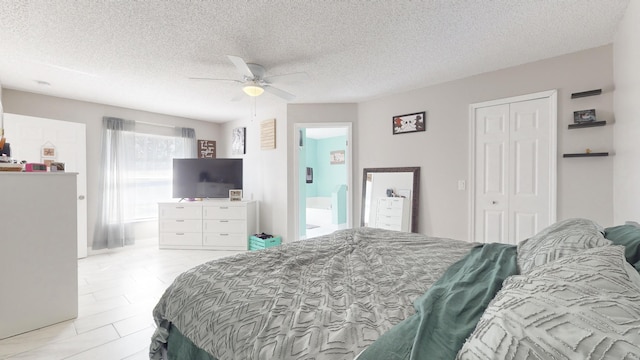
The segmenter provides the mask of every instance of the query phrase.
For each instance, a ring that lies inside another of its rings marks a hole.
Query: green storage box
[[[262,239],[258,237],[254,236],[250,236],[249,243],[249,250],[258,250],[267,248],[280,245],[281,243],[281,237],[273,237],[265,239]]]

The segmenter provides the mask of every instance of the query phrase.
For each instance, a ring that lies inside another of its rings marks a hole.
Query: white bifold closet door
[[[555,159],[555,139],[550,140],[555,131],[550,131],[550,127],[555,127],[555,121],[552,121],[550,100],[548,97],[476,108],[474,116],[475,133],[474,188],[473,240],[480,242],[496,242],[513,244],[532,236],[555,220]]]

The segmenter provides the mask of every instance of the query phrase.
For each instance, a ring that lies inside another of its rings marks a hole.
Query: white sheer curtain
[[[181,142],[182,152],[184,158],[196,158],[197,152],[196,145],[195,130],[191,128],[176,128],[176,137],[182,140]]]
[[[196,158],[196,147],[195,130],[190,128],[168,128],[164,126],[145,123],[137,124],[133,121],[109,117],[103,118],[102,171],[101,181],[102,201],[92,249],[116,248],[134,244],[135,240],[133,228],[137,222],[157,219],[157,202],[171,201],[172,171],[172,158]]]
[[[135,201],[135,194],[132,177],[135,169],[135,122],[111,117],[103,117],[102,167],[101,186],[103,200],[100,209],[92,249],[115,248],[133,244],[135,240],[133,234],[132,223],[125,220],[132,217]]]

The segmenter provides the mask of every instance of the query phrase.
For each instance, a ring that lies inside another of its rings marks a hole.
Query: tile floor
[[[0,359],[45,359],[49,360],[68,359],[112,360],[125,359],[129,360],[148,359],[148,349],[151,336],[155,328],[152,317],[152,310],[162,293],[178,274],[198,264],[214,259],[235,254],[239,252],[194,250],[158,250],[157,241],[144,240],[133,246],[101,253],[79,260],[78,265],[79,289],[79,313],[76,319],[0,340]]]

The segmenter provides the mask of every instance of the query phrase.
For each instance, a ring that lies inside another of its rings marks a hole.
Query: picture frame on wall
[[[50,157],[55,158],[56,156],[56,154],[55,147],[43,147],[42,150],[42,157]]]
[[[198,146],[198,158],[216,158],[216,141],[208,140],[197,140]]]
[[[345,164],[345,150],[338,150],[334,151],[330,151],[330,163],[331,165],[340,164]]]
[[[246,150],[245,146],[246,128],[244,127],[233,128],[232,137],[232,154],[237,155],[244,155]]]
[[[408,133],[426,131],[426,112],[422,112],[412,113],[410,114],[400,115],[392,117],[392,135]]]

